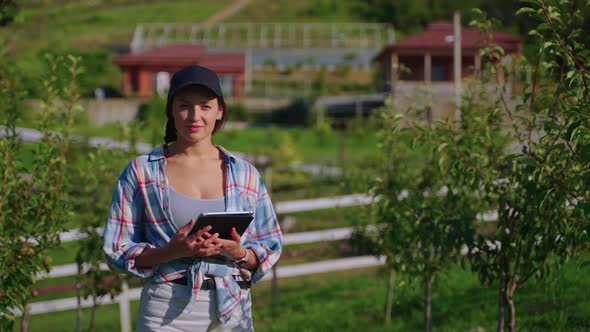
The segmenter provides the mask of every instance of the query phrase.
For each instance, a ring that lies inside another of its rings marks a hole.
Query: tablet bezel
[[[253,220],[253,211],[241,211],[239,212],[209,212],[201,213],[187,234],[187,237],[200,229],[209,225],[213,228],[209,231],[210,234],[219,233],[219,238],[231,240],[231,229],[233,226],[241,237]]]

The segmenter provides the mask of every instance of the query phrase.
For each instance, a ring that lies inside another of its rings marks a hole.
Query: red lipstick
[[[195,132],[201,129],[202,127],[203,129],[203,126],[197,125],[192,125],[188,126],[188,127],[191,132]]]

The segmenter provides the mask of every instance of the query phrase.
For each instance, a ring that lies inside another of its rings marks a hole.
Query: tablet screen
[[[210,225],[212,228],[209,232],[210,234],[219,233],[219,238],[227,239],[231,239],[231,230],[233,226],[241,237],[253,219],[253,211],[245,211],[243,212],[212,212],[202,213],[197,219],[195,223],[187,235],[191,235],[200,229]]]

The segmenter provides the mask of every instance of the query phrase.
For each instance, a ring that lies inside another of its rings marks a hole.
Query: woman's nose
[[[202,110],[200,106],[198,105],[196,105],[191,108],[191,112],[190,114],[191,118],[200,118]]]

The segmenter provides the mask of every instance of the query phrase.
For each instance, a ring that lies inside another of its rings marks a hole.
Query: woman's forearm
[[[173,260],[177,258],[173,254],[169,246],[162,246],[164,247],[153,248],[149,248],[143,251],[140,255],[135,258],[135,265],[140,268],[150,268],[154,266],[159,264],[168,262]]]
[[[173,253],[169,245],[164,247],[150,248],[145,249],[140,255],[135,258],[135,266],[139,268],[150,268],[154,266],[159,264],[168,262],[178,258]],[[256,255],[253,250],[244,248],[242,249],[248,251],[248,260],[242,264],[242,267],[251,270],[257,269],[259,264],[258,259]]]

